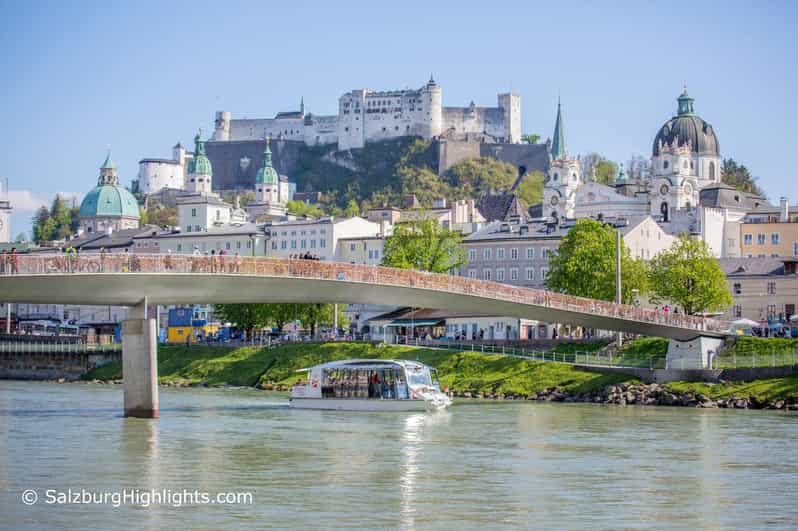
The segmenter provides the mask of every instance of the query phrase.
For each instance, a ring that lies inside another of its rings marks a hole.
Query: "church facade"
[[[726,201],[729,187],[721,183],[721,157],[718,139],[711,125],[694,112],[694,100],[685,89],[677,99],[677,113],[662,125],[655,136],[650,160],[634,160],[627,176],[622,171],[611,185],[602,184],[583,174],[581,160],[568,155],[565,145],[562,111],[559,103],[549,164],[545,175],[542,210],[543,216],[555,220],[577,218],[630,218],[649,215],[670,235],[687,233],[703,240],[717,257],[740,257],[739,228],[747,212],[767,205],[765,198],[744,193],[730,194],[738,200]]]

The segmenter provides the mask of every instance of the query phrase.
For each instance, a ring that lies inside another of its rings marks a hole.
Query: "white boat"
[[[418,362],[402,360],[356,359],[331,362],[296,371],[307,373],[306,381],[298,380],[291,390],[290,407],[296,408],[365,411],[411,411],[443,409],[452,403],[449,396],[441,391],[435,375],[437,370]]]

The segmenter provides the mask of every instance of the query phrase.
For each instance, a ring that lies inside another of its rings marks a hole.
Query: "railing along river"
[[[187,255],[126,253],[122,254],[109,254],[55,255],[19,255],[7,258],[3,268],[6,274],[106,274],[129,273],[176,273],[246,275],[295,278],[333,280],[425,289],[547,307],[553,309],[702,331],[726,332],[730,326],[726,322],[705,317],[671,313],[557,293],[550,291],[449,275],[376,266],[358,265],[302,259],[289,259],[232,255],[199,256]]]

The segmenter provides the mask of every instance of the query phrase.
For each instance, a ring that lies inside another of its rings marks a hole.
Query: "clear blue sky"
[[[0,24],[2,84],[0,140],[3,146],[0,179],[11,178],[12,199],[18,200],[12,232],[29,231],[32,208],[58,191],[85,194],[95,183],[107,144],[112,146],[123,183],[130,184],[141,157],[167,157],[176,140],[188,145],[198,127],[211,131],[214,111],[224,109],[236,116],[265,117],[297,107],[301,95],[309,111],[320,114],[335,113],[339,95],[353,88],[389,89],[421,86],[432,72],[442,87],[444,105],[495,105],[496,94],[511,88],[522,95],[523,131],[551,137],[558,94],[562,96],[568,152],[597,152],[623,163],[635,152],[649,157],[652,141],[660,125],[675,112],[675,99],[686,80],[698,113],[715,127],[723,154],[748,166],[772,199],[794,195],[793,149],[798,118],[795,27],[798,11],[796,2],[705,1],[619,2],[349,2],[51,2],[1,0]]]

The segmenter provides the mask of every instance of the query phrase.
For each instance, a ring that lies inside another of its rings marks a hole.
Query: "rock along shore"
[[[664,406],[707,408],[788,410],[798,411],[798,397],[785,400],[761,400],[754,397],[741,397],[733,396],[726,399],[713,399],[701,393],[677,392],[657,383],[648,384],[633,382],[609,385],[596,392],[580,394],[573,394],[559,387],[548,388],[533,395],[525,395],[461,392],[457,391],[450,393],[457,398],[491,400],[522,400],[552,402],[624,405]],[[246,389],[254,389],[249,387],[225,385],[212,385],[202,382],[184,382],[175,381],[160,384],[165,387],[204,387]],[[261,383],[256,389],[280,392],[290,392],[290,386],[266,383]],[[82,381],[91,384],[122,384],[122,380],[95,380]],[[61,378],[53,382],[62,383],[69,380]]]

